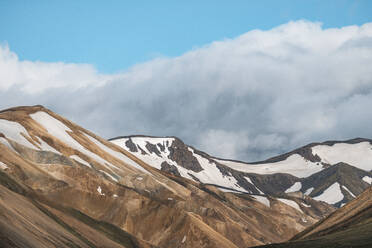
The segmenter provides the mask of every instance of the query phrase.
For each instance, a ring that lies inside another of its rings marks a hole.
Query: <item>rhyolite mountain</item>
[[[279,178],[288,178],[284,181],[274,180],[278,175],[261,175],[256,173],[239,171],[227,161],[218,160],[185,145],[177,139],[139,143],[136,139],[124,146],[106,140],[41,106],[9,108],[0,112],[0,247],[183,247],[228,248],[245,247],[285,241],[334,211],[334,207],[324,202],[317,201],[307,196],[299,197],[295,194],[274,194],[292,187],[300,180],[298,175],[280,174]],[[339,165],[340,174],[347,172],[350,165]],[[355,177],[370,178],[361,169]],[[337,180],[342,186],[352,187]],[[316,172],[326,171],[328,167]],[[304,186],[306,181],[300,181]]]
[[[262,248],[326,248],[324,247],[330,248],[334,247],[341,248],[367,248],[372,247],[372,187],[369,188],[353,200],[324,219],[293,237],[290,241],[285,243],[260,246]]]
[[[321,143],[313,143],[284,154],[259,162],[249,163],[213,157],[203,152],[185,144],[179,139],[174,137],[124,136],[111,139],[112,143],[118,145],[155,168],[179,176],[208,185],[214,185],[222,189],[234,190],[241,193],[268,195],[280,197],[288,194],[299,197],[309,196],[316,200],[324,201],[338,208],[353,199],[372,184],[372,140],[359,138],[345,141],[329,141]]]

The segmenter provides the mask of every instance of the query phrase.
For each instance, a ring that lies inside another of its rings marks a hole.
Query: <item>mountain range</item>
[[[352,212],[348,208],[368,199],[365,195],[372,181],[372,142],[367,139],[358,139],[310,144],[283,155],[259,162],[248,163],[214,157],[185,144],[176,137],[127,136],[106,140],[41,106],[11,108],[0,112],[0,247],[212,247],[248,247],[283,242],[293,237],[297,239],[320,237],[328,227],[321,226],[344,223],[340,211]]]
[[[262,161],[250,163],[213,157],[203,152],[185,144],[179,139],[175,137],[162,137],[129,136],[110,139],[114,144],[118,145],[147,163],[157,169],[201,183],[216,186],[223,190],[227,189],[243,193],[262,195],[268,195],[280,197],[288,194],[300,197],[309,196],[316,200],[327,202],[338,208],[353,199],[367,188],[372,183],[372,140],[359,138],[345,141],[329,141],[321,143],[313,143],[279,156]]]

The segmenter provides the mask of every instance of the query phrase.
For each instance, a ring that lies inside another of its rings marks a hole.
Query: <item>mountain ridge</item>
[[[237,159],[229,158],[224,158],[212,155],[206,152],[203,153],[214,159],[225,161],[237,162],[245,164],[261,164],[269,162],[274,162],[281,161],[293,154],[297,154],[302,150],[311,147],[319,145],[332,145],[340,143],[353,144],[364,142],[368,142],[372,144],[372,139],[360,137],[348,139],[342,140],[329,140],[317,142],[312,142],[307,144],[291,150],[287,152],[273,156],[263,160],[253,161],[249,162]],[[137,138],[135,137],[144,138],[174,138],[179,140],[183,140],[176,136],[158,136],[148,135],[137,134],[133,135],[128,135],[118,136],[111,138],[106,139],[110,141],[126,138]],[[195,149],[195,146],[191,145],[187,145],[190,147]]]
[[[242,247],[284,241],[334,210],[330,205],[306,198],[302,199],[288,197],[282,198],[248,195],[221,189],[212,185],[205,185],[188,178],[179,177],[160,170],[128,151],[106,140],[41,106],[13,108],[0,113],[0,206],[3,210],[0,216],[0,222],[4,228],[0,228],[0,241],[4,241],[6,245],[12,245],[32,247],[95,247],[131,247],[129,243],[122,243],[118,238],[126,233],[142,247],[181,247],[185,248],[200,247],[208,248],[217,247]],[[31,230],[54,230],[43,240]],[[171,157],[178,161],[185,161],[180,152],[175,149]],[[18,204],[30,206],[14,213]],[[22,190],[27,190],[32,194],[22,195]],[[68,243],[60,243],[60,239],[72,241]],[[25,235],[24,228],[32,231]],[[192,151],[188,150],[187,154],[196,155]],[[9,222],[10,218],[19,224]]]
[[[182,176],[201,183],[220,186],[222,188],[230,188],[235,191],[259,194],[267,194],[275,196],[283,196],[290,187],[296,184],[301,186],[296,191],[316,197],[319,192],[319,196],[328,189],[316,182],[316,177],[325,173],[330,166],[336,174],[337,163],[330,162],[324,157],[333,156],[333,147],[337,150],[349,149],[348,145],[356,145],[351,147],[356,152],[363,152],[371,161],[372,153],[365,153],[372,148],[370,139],[358,138],[342,141],[336,141],[314,142],[284,154],[266,160],[253,163],[239,162],[229,159],[219,159],[184,143],[178,138],[173,136],[161,137],[141,135],[131,135],[109,140],[130,152],[146,160],[157,169],[167,171],[178,176]],[[345,174],[334,183],[342,183],[337,190],[346,198],[331,203],[338,207],[350,200],[367,187],[369,183],[367,179],[372,178],[372,166],[370,166],[355,156],[351,158],[353,163],[344,162],[350,166],[350,175]],[[174,160],[170,153],[175,150],[179,150],[179,154],[187,161],[195,160],[199,164],[191,170],[187,167],[189,163],[181,160]],[[214,173],[221,174],[218,182],[201,174],[205,170],[209,170],[215,166]],[[356,188],[350,186],[350,180],[356,183]],[[332,186],[327,181],[325,177],[323,185]],[[364,168],[365,172],[361,173],[360,168]],[[359,176],[358,181],[354,179]],[[230,183],[235,180],[235,184]],[[324,155],[320,156],[316,153]]]

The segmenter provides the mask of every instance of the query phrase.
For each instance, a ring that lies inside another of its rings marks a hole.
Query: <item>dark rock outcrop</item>
[[[132,152],[137,152],[138,150],[136,144],[135,145],[130,137],[125,143],[126,147],[128,147],[128,149]]]
[[[170,164],[164,161],[161,165],[161,170],[167,172],[176,176],[181,176],[179,172],[175,166],[174,165],[170,165]]]
[[[196,158],[194,156],[192,152],[188,150],[188,146],[183,143],[182,141],[177,138],[175,138],[172,144],[169,148],[170,153],[168,157],[179,165],[187,169],[191,170],[195,172],[199,172],[203,170],[203,169]]]

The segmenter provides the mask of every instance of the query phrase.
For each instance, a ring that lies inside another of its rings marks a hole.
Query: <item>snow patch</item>
[[[101,142],[87,134],[84,133],[85,136],[92,142],[96,145],[102,150],[114,157],[139,170],[148,174],[150,173],[138,164],[126,156],[122,153],[114,150],[101,143]]]
[[[342,188],[345,190],[354,198],[356,197],[347,187],[343,185]]]
[[[218,160],[217,161],[233,169],[247,173],[268,174],[283,173],[287,173],[300,178],[307,177],[320,171],[323,169],[321,165],[317,163],[314,163],[310,161],[305,159],[301,156],[297,154],[293,154],[286,159],[285,160],[273,163],[259,164],[248,164],[234,161]]]
[[[117,182],[119,181],[113,176],[105,171],[101,170],[98,170],[103,173],[114,181]]]
[[[4,119],[0,119],[0,133],[2,133],[8,138],[20,144],[32,149],[38,149],[38,148],[28,141],[22,134],[23,132],[23,134],[31,139],[26,129],[20,124],[16,122],[10,121]]]
[[[8,166],[2,162],[0,162],[0,169],[2,169],[3,170],[8,168]]]
[[[304,203],[301,203],[302,205],[308,208],[309,208],[311,207],[312,206]]]
[[[264,196],[263,196],[253,195],[255,196],[251,196],[253,197],[258,201],[263,204],[270,208],[270,202],[268,198]]]
[[[98,186],[97,190],[100,195],[104,195],[106,194],[102,193],[102,190],[100,186]]]
[[[342,162],[349,164],[363,170],[368,171],[372,171],[372,145],[368,142],[361,142],[356,144],[338,143],[331,146],[325,145],[320,145],[312,147],[312,151],[314,155],[317,154],[321,158],[323,162],[330,164],[336,164]]]
[[[287,173],[300,178],[307,177],[324,169],[321,163],[309,161],[298,154],[293,154],[284,160],[272,163],[254,164],[250,164],[234,161],[230,161],[217,159],[217,161],[236,170],[248,173],[266,174]],[[311,148],[314,155],[318,155],[321,159],[321,162],[327,163],[332,165],[341,162],[347,163],[365,171],[372,171],[372,145],[368,142],[362,142],[356,144],[338,143],[331,146],[325,145],[318,145]]]
[[[188,173],[192,174],[202,182],[221,186],[228,188],[233,189],[240,191],[247,192],[245,189],[238,185],[238,183],[236,179],[232,176],[227,176],[222,174],[222,173],[217,167],[216,163],[212,162],[211,162],[207,159],[195,153],[194,153],[193,149],[189,148],[188,148],[193,154],[193,156],[197,159],[203,170],[199,172],[188,171]]]
[[[226,193],[243,193],[232,189],[230,189],[222,188],[218,187],[219,190]]]
[[[131,139],[134,144],[139,148],[137,152],[131,152],[125,143],[130,139],[128,138],[123,138],[112,140],[111,142],[119,146],[129,152],[133,154],[144,162],[153,167],[160,170],[162,162],[166,162],[171,165],[178,167],[177,163],[168,158],[170,153],[168,148],[172,143],[174,139],[172,138],[158,138],[136,137],[132,137]],[[151,155],[149,151],[147,150],[146,146],[148,139],[150,144],[161,144],[165,147],[165,151],[161,152],[160,157],[156,155]],[[184,171],[180,171],[181,176],[186,178],[193,179]],[[142,155],[141,149],[147,153]]]
[[[303,212],[299,206],[295,201],[281,198],[278,198],[278,200],[287,205],[293,208],[294,208],[302,213],[303,213]]]
[[[140,137],[130,137],[131,140],[137,147],[143,150],[147,154],[142,154],[141,150],[139,150],[136,152],[131,152],[133,154],[146,163],[155,168],[161,170],[161,164],[165,162],[176,167],[178,171],[182,177],[190,179],[196,182],[195,178],[206,184],[212,184],[240,191],[247,192],[245,189],[239,186],[237,180],[233,176],[229,175],[223,175],[221,171],[217,167],[216,163],[212,162],[205,158],[195,153],[193,149],[189,148],[188,149],[198,161],[201,166],[203,170],[199,172],[195,172],[187,169],[178,164],[174,161],[169,158],[170,153],[169,148],[172,144],[175,138],[162,138]],[[165,148],[164,151],[160,151],[159,156],[152,154],[147,150],[146,145],[148,143],[158,146],[159,148],[159,144]],[[128,138],[123,138],[119,139],[113,140],[111,142],[121,147],[130,152],[125,143],[130,139]]]
[[[299,191],[302,187],[302,186],[301,182],[297,182],[295,183],[289,188],[284,192],[286,193],[296,192]]]
[[[1,143],[6,146],[13,151],[17,153],[18,152],[14,150],[14,149],[8,141],[9,140],[4,139],[6,138],[0,137],[0,143]]]
[[[86,167],[92,168],[92,166],[87,162],[79,157],[80,156],[75,155],[71,155],[70,158],[71,158],[82,164],[88,166]]]
[[[341,185],[337,182],[336,182],[333,184],[324,191],[321,195],[312,198],[315,200],[322,201],[323,201],[330,204],[334,204],[340,202],[344,197],[344,196],[341,191],[340,186]]]
[[[41,111],[35,112],[37,113],[30,114],[30,117],[37,122],[46,129],[48,133],[49,133],[67,145],[76,150],[77,150],[91,158],[95,161],[105,166],[106,165],[119,169],[119,168],[113,165],[107,161],[96,154],[88,150],[70,136],[67,132],[72,132],[72,130],[60,121],[56,119],[47,113]]]
[[[244,177],[246,181],[255,186],[249,177]]]
[[[362,178],[363,181],[369,184],[372,184],[372,178],[368,176],[366,176]]]
[[[186,235],[185,235],[182,240],[181,243],[184,243],[185,242],[187,238]]]
[[[311,193],[314,189],[314,187],[310,187],[312,188],[307,189],[305,193],[305,195],[310,195]]]
[[[42,138],[37,137],[37,138],[39,142],[39,144],[38,144],[40,148],[40,150],[45,151],[47,151],[52,152],[57,154],[62,155],[61,153],[54,148],[52,147],[41,139]]]
[[[251,184],[258,190],[260,194],[265,194],[254,184],[253,183],[249,177],[244,176],[244,179]]]

